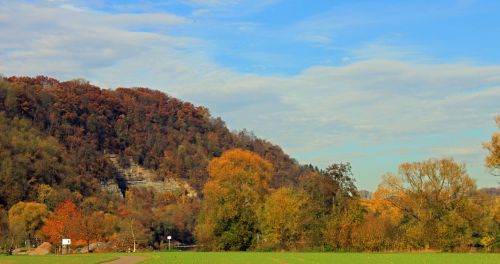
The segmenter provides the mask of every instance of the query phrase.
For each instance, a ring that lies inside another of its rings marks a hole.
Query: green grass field
[[[11,256],[0,255],[0,263],[3,264],[40,264],[64,264],[68,263],[75,264],[100,263],[113,260],[118,259],[118,257],[126,254],[112,253],[105,253],[101,254],[90,254],[68,255],[58,255],[36,256],[19,255]]]
[[[232,263],[268,263],[272,264],[313,263],[350,264],[365,263],[376,264],[380,263],[407,264],[432,264],[445,263],[468,264],[472,263],[491,264],[500,264],[500,254],[462,253],[347,253],[298,253],[294,252],[290,253],[272,252],[268,253],[254,252],[153,252],[151,253],[142,253],[136,254],[146,256],[150,258],[141,263],[148,264],[171,263],[187,263],[196,264],[215,263],[219,264]],[[0,264],[13,264],[36,263],[44,264],[55,263],[100,263],[116,259],[120,256],[124,256],[132,254],[107,253],[103,254],[69,255],[63,256],[50,255],[48,256],[0,256]]]

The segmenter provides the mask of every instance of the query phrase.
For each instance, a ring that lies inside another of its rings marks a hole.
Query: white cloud
[[[226,0],[182,0],[181,2],[197,6],[216,7],[222,7],[220,6],[228,7],[241,6],[243,5],[257,7],[261,7],[270,5],[275,4],[275,3],[281,1],[279,0]]]
[[[324,45],[331,44],[332,40],[329,36],[324,35],[320,34],[304,34],[304,35],[297,36],[299,40],[316,44],[320,44]]]
[[[225,6],[229,5],[231,6],[235,5],[240,1],[234,0],[185,0],[186,3],[195,5],[204,6]]]
[[[230,17],[234,17],[245,14],[251,14],[282,1],[283,0],[214,0],[182,0],[179,1],[185,4],[194,8],[192,15],[198,18]]]
[[[302,161],[325,164],[334,156],[339,159],[354,157],[352,153],[331,154],[338,146],[353,145],[365,147],[378,146],[392,142],[418,141],[421,136],[495,127],[491,117],[499,113],[500,91],[500,66],[484,66],[465,63],[441,64],[405,61],[398,55],[383,59],[370,58],[336,67],[311,67],[294,76],[265,76],[238,73],[215,64],[205,49],[203,40],[170,35],[167,30],[172,27],[189,25],[189,19],[169,14],[112,14],[75,11],[53,6],[44,7],[4,2],[0,17],[0,35],[5,36],[0,43],[0,72],[6,75],[48,75],[63,79],[82,77],[106,87],[127,86],[149,86],[211,108],[214,113],[223,117],[232,128],[248,128],[282,146],[294,156],[302,156],[311,152],[321,153]],[[466,151],[471,146],[458,142],[453,152],[468,158]],[[439,155],[445,152],[440,145],[423,145],[429,152]],[[145,27],[154,30],[140,30]]]
[[[382,39],[378,41],[372,41],[364,44],[356,48],[351,50],[352,55],[358,60],[375,60],[373,59],[382,60],[400,60],[417,62],[424,63],[424,62],[431,63],[433,62],[431,58],[425,55],[425,52],[418,47],[412,46],[406,46],[396,45],[390,44],[390,40],[383,41]]]
[[[87,11],[87,10],[83,8],[77,7],[71,4],[63,4],[59,6],[62,8],[65,9],[72,11],[81,12]]]
[[[114,65],[119,61],[144,54],[161,47],[165,53],[174,54],[176,49],[186,49],[200,44],[199,40],[190,38],[174,37],[152,31],[132,32],[126,29],[149,27],[167,29],[173,26],[178,26],[190,23],[188,19],[168,14],[109,14],[75,11],[57,7],[47,7],[12,3],[3,5],[4,12],[0,20],[0,34],[11,37],[4,38],[0,44],[1,57],[0,71],[4,73],[29,74],[45,74],[56,75],[62,78],[70,78],[75,75],[91,77],[90,73],[97,69]]]
[[[447,157],[454,157],[465,158],[476,157],[480,156],[477,154],[485,154],[485,150],[481,147],[481,145],[476,142],[467,142],[467,145],[460,146],[456,147],[457,146],[447,147],[433,147],[426,149],[429,151],[433,153],[438,153],[438,156]]]
[[[498,111],[497,103],[500,99],[499,81],[495,78],[500,72],[500,67],[483,67],[468,65],[423,65],[407,64],[395,61],[370,61],[339,67],[322,67],[312,68],[293,78],[269,79],[267,83],[260,83],[260,87],[266,87],[267,92],[272,91],[284,109],[289,109],[280,115],[266,116],[267,108],[252,114],[265,116],[268,122],[255,122],[255,126],[268,123],[274,126],[268,133],[276,129],[277,124],[285,123],[281,129],[286,132],[290,127],[299,127],[301,132],[296,133],[294,143],[300,137],[312,139],[304,133],[316,134],[320,130],[326,140],[320,140],[316,146],[309,142],[298,145],[307,148],[323,147],[345,141],[366,142],[383,139],[387,141],[423,133],[447,132],[489,126],[493,112]],[[330,133],[339,134],[336,140],[328,142]]]

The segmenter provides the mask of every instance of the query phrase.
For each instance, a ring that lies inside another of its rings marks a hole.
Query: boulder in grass
[[[88,246],[90,247],[85,246],[78,251],[81,253],[89,253],[89,248],[90,250],[90,252],[102,251],[103,250],[107,247],[107,244],[103,242],[96,242],[98,243],[93,243]]]
[[[52,245],[48,242],[45,242],[43,243],[35,249],[28,252],[29,255],[46,255],[50,253],[52,249]]]
[[[27,253],[27,249],[25,248],[16,248],[12,250],[12,255],[22,255]]]

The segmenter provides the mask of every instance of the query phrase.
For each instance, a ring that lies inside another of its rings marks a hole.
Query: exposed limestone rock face
[[[138,165],[138,164],[131,160],[129,162],[130,166],[126,168],[120,165],[118,161],[118,155],[114,154],[108,154],[107,156],[117,171],[117,174],[114,182],[109,182],[101,184],[103,189],[114,194],[120,194],[123,198],[126,194],[126,190],[132,187],[151,187],[159,192],[173,192],[182,191],[189,197],[196,197],[197,195],[196,191],[186,182],[180,179],[168,178],[163,181],[155,180],[159,178],[155,172]]]
[[[122,191],[121,190],[117,183],[114,181],[108,181],[110,182],[103,183],[101,184],[101,188],[105,191],[110,193],[114,195],[118,195],[123,197]]]

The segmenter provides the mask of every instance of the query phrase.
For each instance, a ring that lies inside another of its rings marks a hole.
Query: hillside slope
[[[274,187],[296,184],[298,178],[308,172],[308,167],[300,165],[282,151],[280,147],[244,131],[238,133],[230,132],[221,119],[212,117],[207,109],[169,96],[161,92],[143,88],[118,88],[114,90],[102,89],[82,80],[75,80],[64,82],[51,78],[39,76],[35,78],[23,77],[4,78],[0,84],[0,111],[7,120],[21,119],[32,124],[37,133],[56,140],[62,147],[65,158],[64,164],[71,173],[62,172],[56,176],[63,179],[71,177],[71,181],[57,180],[40,177],[28,172],[24,174],[26,184],[19,191],[34,193],[39,184],[63,184],[70,189],[88,196],[100,190],[100,184],[116,180],[117,168],[109,159],[109,155],[114,155],[120,167],[127,168],[132,163],[154,172],[155,177],[154,181],[163,181],[174,178],[181,179],[199,192],[207,179],[206,167],[210,158],[219,156],[226,150],[237,147],[254,151],[272,163],[275,169],[273,180]],[[8,198],[0,197],[0,203],[6,205],[29,197]],[[1,184],[6,184],[6,177],[2,177]]]

